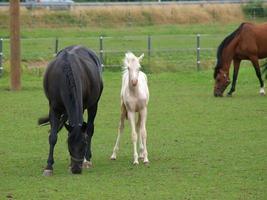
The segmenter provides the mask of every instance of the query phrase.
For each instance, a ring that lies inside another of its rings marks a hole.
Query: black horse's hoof
[[[93,167],[91,166],[93,166],[91,161],[84,161],[82,167],[84,169],[89,169]]]
[[[228,97],[232,97],[232,93],[228,93],[227,96]]]
[[[49,177],[53,175],[53,170],[51,170],[45,169],[43,173],[43,176]]]

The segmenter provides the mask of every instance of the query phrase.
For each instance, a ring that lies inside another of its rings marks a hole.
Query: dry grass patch
[[[244,16],[240,5],[225,4],[221,5],[212,4],[192,5],[181,5],[174,4],[170,5],[160,5],[128,6],[117,6],[95,7],[74,7],[69,11],[50,11],[45,9],[29,10],[22,8],[21,11],[21,22],[23,26],[30,27],[58,27],[77,26],[81,27],[86,26],[116,27],[120,26],[143,25],[179,24],[203,23],[218,22],[226,23],[233,22],[239,22],[244,20]],[[0,17],[0,27],[8,27],[8,10],[1,10]]]

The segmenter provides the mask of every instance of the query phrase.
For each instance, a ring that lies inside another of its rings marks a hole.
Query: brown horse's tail
[[[222,53],[224,48],[229,45],[232,40],[238,35],[239,35],[240,31],[245,23],[242,23],[235,31],[230,34],[222,41],[217,50],[217,61],[214,72],[214,79],[215,79],[219,71],[222,66]]]

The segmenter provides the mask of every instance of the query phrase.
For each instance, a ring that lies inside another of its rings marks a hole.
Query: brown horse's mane
[[[222,52],[225,47],[231,42],[240,31],[243,26],[246,23],[242,23],[235,31],[230,34],[222,41],[217,50],[217,61],[214,71],[214,79],[215,79],[219,71],[222,67]]]

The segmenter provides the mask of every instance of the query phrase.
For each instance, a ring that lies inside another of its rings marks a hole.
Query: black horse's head
[[[86,150],[87,144],[87,140],[88,136],[86,132],[86,123],[83,123],[83,125],[76,126],[72,126],[65,124],[65,126],[67,129],[69,133],[68,134],[68,147],[71,159],[70,167],[73,174],[80,174],[82,171],[82,165]]]

